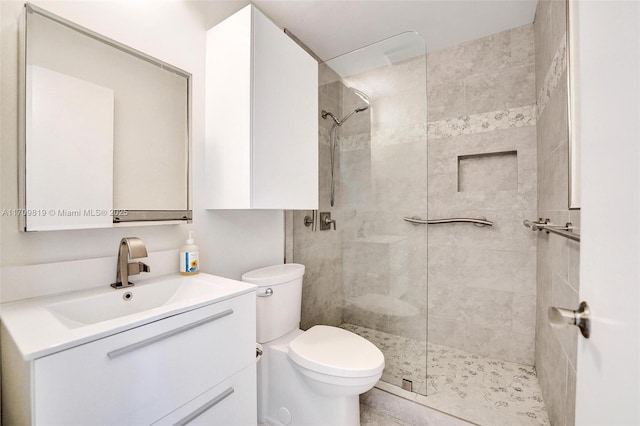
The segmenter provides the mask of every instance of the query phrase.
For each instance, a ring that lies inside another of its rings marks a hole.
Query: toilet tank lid
[[[285,283],[301,277],[304,275],[305,269],[305,265],[292,263],[271,266],[250,271],[242,275],[242,281],[248,282],[260,286],[275,285]]]

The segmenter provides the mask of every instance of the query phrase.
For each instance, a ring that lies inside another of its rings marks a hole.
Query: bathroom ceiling
[[[533,22],[537,0],[336,0],[254,0],[253,3],[280,26],[288,29],[322,59],[327,60],[332,58],[405,31],[416,31],[425,39],[428,51],[433,52],[466,41],[475,39]],[[193,2],[204,16],[206,28],[210,28],[250,2],[241,0],[221,1],[210,0]]]

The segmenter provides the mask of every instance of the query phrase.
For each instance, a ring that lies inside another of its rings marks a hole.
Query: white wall
[[[192,225],[172,225],[93,230],[26,233],[18,232],[18,217],[0,216],[0,266],[27,265],[111,256],[115,255],[119,240],[125,236],[139,236],[146,244],[151,252],[179,248],[184,242],[188,229],[194,229],[201,253],[201,266],[203,271],[237,279],[246,270],[283,261],[283,211],[207,211],[203,210],[204,104],[205,29],[200,7],[188,2],[114,1],[34,1],[34,4],[106,36],[149,54],[189,72],[193,74],[192,133],[194,220]],[[17,175],[18,118],[17,113],[18,91],[17,62],[18,25],[23,3],[3,0],[0,4],[2,24],[1,47],[2,51],[1,74],[1,127],[0,168],[2,176],[0,199],[0,210],[18,208]],[[210,8],[219,7],[212,1]],[[87,283],[91,287],[102,283]]]

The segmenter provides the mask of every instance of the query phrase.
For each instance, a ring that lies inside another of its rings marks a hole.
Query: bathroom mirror
[[[567,116],[568,122],[569,171],[568,205],[569,209],[580,209],[581,204],[580,169],[580,136],[576,124],[576,119],[578,112],[579,103],[577,100],[579,95],[578,90],[577,59],[577,53],[576,44],[578,23],[576,17],[577,2],[566,0],[566,65],[568,97],[568,112]]]
[[[189,127],[191,74],[30,4],[26,4],[21,34],[22,135],[21,140],[21,205],[24,209],[23,231],[110,227],[133,222],[162,223],[191,220],[189,172]]]

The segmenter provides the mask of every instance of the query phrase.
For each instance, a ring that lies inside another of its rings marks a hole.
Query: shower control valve
[[[329,230],[331,229],[331,225],[333,225],[333,230],[336,230],[336,221],[333,219],[331,219],[331,212],[320,212],[320,230]]]

